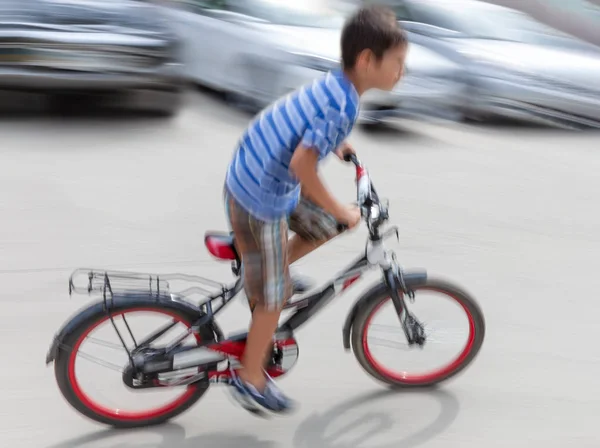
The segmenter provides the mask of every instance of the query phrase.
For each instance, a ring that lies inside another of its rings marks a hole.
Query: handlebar
[[[388,218],[387,207],[383,207],[367,172],[365,168],[355,154],[344,154],[344,161],[354,163],[356,170],[356,180],[358,205],[361,211],[361,215],[369,218],[368,223],[370,230],[375,230]],[[348,225],[344,223],[338,223],[337,230],[341,232],[348,229]],[[371,214],[374,206],[377,207],[378,213],[374,220]]]
[[[357,154],[349,153],[344,155],[344,161],[348,162],[352,162],[356,167],[361,166],[361,164],[356,155]]]

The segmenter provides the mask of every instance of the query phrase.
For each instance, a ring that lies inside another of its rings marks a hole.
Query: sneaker
[[[274,397],[278,400],[280,411],[280,413],[287,413],[293,411],[295,407],[294,403],[289,397],[285,396],[274,380],[265,372],[266,377],[267,381],[266,383],[266,387]]]
[[[283,394],[272,379],[267,374],[267,381],[265,389],[261,394],[254,386],[243,381],[232,371],[232,378],[230,383],[232,395],[241,406],[248,411],[253,413],[260,414],[264,412],[280,414],[286,413],[291,411],[293,407],[292,401]]]

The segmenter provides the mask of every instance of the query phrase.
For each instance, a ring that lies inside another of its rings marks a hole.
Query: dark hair
[[[385,52],[400,45],[407,45],[407,40],[405,34],[398,25],[395,13],[389,8],[378,5],[372,5],[361,8],[348,18],[342,31],[341,42],[342,63],[344,68],[350,69],[355,66],[358,55],[365,50],[372,50],[377,60],[381,60]]]

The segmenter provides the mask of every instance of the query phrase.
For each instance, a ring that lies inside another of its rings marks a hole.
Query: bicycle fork
[[[384,269],[384,278],[390,294],[393,304],[410,347],[415,344],[422,348],[426,340],[425,332],[423,326],[408,309],[404,297],[406,294],[414,303],[414,291],[407,287],[404,281],[402,272],[395,260],[390,266]],[[398,292],[400,288],[402,294]]]

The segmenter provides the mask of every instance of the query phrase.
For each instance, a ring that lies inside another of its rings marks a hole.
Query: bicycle
[[[244,350],[247,332],[225,337],[214,317],[242,291],[241,263],[231,232],[205,232],[205,244],[211,255],[220,260],[230,261],[235,284],[227,286],[202,277],[179,274],[160,275],[113,271],[75,270],[69,278],[69,295],[75,292],[100,293],[98,302],[86,307],[65,323],[56,334],[46,357],[46,365],[54,363],[55,378],[62,395],[75,410],[94,421],[116,427],[129,428],[163,423],[181,414],[197,402],[212,385],[230,382],[230,369],[235,368]],[[394,226],[382,233],[381,227],[389,219],[389,202],[380,200],[366,169],[354,155],[345,158],[356,166],[357,203],[369,234],[364,253],[331,281],[316,292],[289,302],[286,307],[294,312],[278,326],[266,371],[275,379],[288,373],[298,360],[298,345],[293,333],[370,270],[379,266],[383,278],[357,299],[347,316],[342,331],[343,348],[348,351],[352,350],[360,366],[376,380],[393,387],[423,387],[441,383],[463,371],[477,356],[485,338],[485,320],[478,302],[461,288],[447,281],[430,277],[425,270],[404,270],[398,263],[395,253],[384,248],[384,240],[395,235],[399,241],[399,228]],[[424,347],[427,337],[424,326],[408,308],[407,302],[415,303],[417,292],[430,290],[442,293],[459,304],[469,320],[469,336],[463,351],[447,365],[433,372],[417,375],[397,374],[379,364],[372,355],[366,340],[371,320],[379,308],[391,299],[400,326],[410,347]],[[127,364],[120,367],[124,384],[134,390],[183,387],[184,391],[177,399],[159,408],[135,412],[108,408],[96,403],[82,391],[75,373],[75,358],[82,343],[93,329],[109,320],[129,358]],[[125,317],[125,312],[158,312],[169,317],[172,321],[157,329],[143,340],[137,342]],[[186,329],[169,345],[158,347],[150,346],[180,322]],[[171,293],[170,281],[187,280],[195,285],[179,293]],[[133,342],[133,347],[129,349],[116,323],[120,315]],[[188,298],[195,293],[203,294],[203,299],[199,305],[193,304]],[[77,287],[75,280],[84,273],[87,287]],[[193,341],[192,345],[183,343],[189,336]],[[218,289],[211,291],[206,289],[207,284]]]

